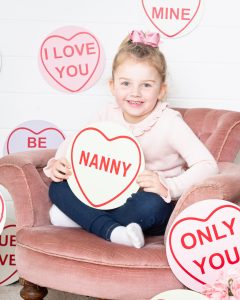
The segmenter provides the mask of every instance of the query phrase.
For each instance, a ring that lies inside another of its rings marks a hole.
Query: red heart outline
[[[177,225],[185,221],[192,220],[196,221],[205,222],[209,220],[215,213],[221,209],[226,208],[233,208],[239,211],[240,213],[240,208],[237,207],[232,205],[223,205],[214,209],[209,215],[209,216],[204,219],[200,218],[193,217],[189,217],[181,219],[175,223],[173,227],[171,229],[169,235],[169,245],[171,253],[173,257],[177,263],[185,272],[186,273],[195,280],[204,285],[207,283],[205,282],[204,282],[196,277],[187,270],[184,267],[179,261],[174,253],[172,243],[172,235],[173,231]]]
[[[44,132],[45,131],[51,130],[56,131],[63,137],[64,140],[65,138],[65,137],[63,133],[58,129],[53,127],[48,127],[42,130],[37,132],[29,128],[25,127],[20,127],[16,128],[16,129],[12,131],[7,140],[7,154],[10,154],[9,143],[10,143],[10,139],[15,132],[21,130],[26,130],[36,135],[38,135]]]
[[[2,209],[0,217],[0,225],[1,223],[2,222],[5,209],[5,203],[1,195],[0,196],[0,200]]]
[[[170,38],[173,37],[177,36],[180,33],[185,30],[195,17],[197,14],[198,13],[201,2],[201,0],[199,0],[199,2],[196,10],[192,18],[187,23],[184,27],[174,34],[170,35],[166,33],[158,27],[155,23],[151,18],[149,15],[147,10],[144,4],[144,0],[142,0],[142,5],[145,13],[150,21],[161,33]]]
[[[43,42],[41,46],[40,53],[41,61],[46,71],[53,80],[58,84],[65,89],[70,92],[78,92],[89,82],[96,70],[98,66],[100,58],[100,47],[98,42],[94,35],[88,32],[79,32],[70,37],[71,38],[66,38],[60,35],[52,35],[46,38]],[[58,38],[62,39],[66,41],[70,41],[76,37],[77,35],[81,35],[82,34],[86,34],[91,36],[95,41],[97,45],[98,49],[98,55],[96,64],[92,72],[89,77],[86,81],[81,87],[76,90],[71,89],[62,84],[61,82],[54,77],[48,69],[44,62],[43,57],[43,49],[44,45],[49,39],[54,38]]]
[[[71,147],[71,163],[74,175],[74,176],[79,187],[86,200],[94,207],[100,207],[105,205],[111,202],[124,193],[137,177],[141,164],[142,159],[140,147],[134,139],[128,136],[117,136],[113,138],[108,138],[102,131],[97,128],[93,127],[89,127],[80,131],[75,137]],[[114,141],[118,139],[125,139],[129,140],[134,143],[137,148],[139,156],[139,164],[135,175],[127,186],[120,192],[117,195],[101,204],[95,204],[89,199],[80,183],[79,182],[75,169],[73,161],[73,149],[76,141],[80,134],[81,134],[86,131],[92,131],[92,130],[97,132],[105,138],[105,140],[106,140],[110,142]]]
[[[15,271],[2,281],[0,282],[0,286],[12,277],[17,273],[17,270],[15,270]],[[10,227],[16,227],[16,225],[14,224],[10,224],[12,225],[8,225],[3,228],[6,229]]]

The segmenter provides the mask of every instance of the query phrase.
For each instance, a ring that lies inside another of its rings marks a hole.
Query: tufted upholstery
[[[239,112],[230,111],[224,110],[217,110],[205,108],[201,108],[187,109],[182,108],[177,110],[181,112],[181,113],[186,123],[192,128],[195,133],[211,152],[215,158],[219,162],[233,162],[239,150],[238,146],[240,143],[240,123]]]
[[[0,159],[0,183],[8,189],[14,201],[16,212],[17,232],[16,262],[20,276],[36,284],[73,293],[108,299],[131,300],[140,300],[149,299],[162,291],[183,287],[171,270],[168,264],[163,237],[147,238],[146,244],[142,249],[138,249],[108,242],[81,229],[56,227],[50,224],[48,212],[50,205],[48,194],[49,179],[46,178],[42,171],[49,158],[54,155],[55,150],[41,150],[15,154],[6,156]],[[220,173],[190,188],[177,202],[168,224],[165,237],[173,221],[180,212],[193,203],[206,199],[226,199],[230,201],[236,201],[240,199],[240,167],[232,162],[240,148],[240,112],[232,112],[223,110],[205,109],[184,109],[179,109],[185,120],[213,154],[219,163]]]

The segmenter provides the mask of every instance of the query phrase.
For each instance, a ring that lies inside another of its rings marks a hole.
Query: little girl
[[[50,160],[44,173],[54,181],[50,184],[49,195],[53,205],[50,215],[51,220],[54,225],[70,225],[80,226],[84,229],[105,239],[112,242],[140,248],[144,246],[144,235],[163,235],[174,205],[170,200],[176,200],[192,185],[218,172],[217,165],[213,157],[184,121],[179,112],[169,108],[163,100],[166,93],[166,61],[158,46],[160,37],[158,33],[144,33],[140,31],[133,31],[121,44],[113,62],[112,71],[112,77],[109,83],[112,94],[116,101],[105,108],[98,116],[97,121],[109,121],[116,122],[128,128],[138,140],[145,156],[146,170],[138,176],[139,191],[130,197],[123,206],[110,210],[98,210],[84,204],[73,194],[66,181],[71,174],[71,167],[65,157],[66,149],[66,141],[60,146],[55,157]]]

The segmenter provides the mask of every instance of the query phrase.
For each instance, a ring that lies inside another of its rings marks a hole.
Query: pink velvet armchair
[[[75,228],[64,228],[51,225],[48,212],[51,205],[48,196],[49,179],[44,176],[42,169],[54,154],[55,150],[40,150],[9,155],[0,159],[0,184],[7,188],[13,198],[16,212],[17,232],[16,261],[22,284],[21,296],[25,299],[39,300],[44,298],[47,292],[46,287],[78,294],[107,299],[135,300],[150,299],[155,295],[163,291],[178,288],[184,287],[173,274],[167,260],[164,242],[164,237],[146,238],[146,245],[140,249],[129,247],[108,242],[81,229]],[[176,216],[189,205],[205,199],[223,199],[236,202],[240,199],[240,166],[233,163],[240,147],[240,112],[199,108],[197,109],[178,109],[182,114],[185,120],[213,154],[219,164],[220,174],[211,177],[197,185],[192,186],[178,201],[169,221],[165,236]]]

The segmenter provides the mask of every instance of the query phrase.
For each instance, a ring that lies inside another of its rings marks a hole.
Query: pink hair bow
[[[154,47],[158,47],[158,46],[160,42],[160,37],[159,33],[146,33],[145,35],[143,31],[141,31],[133,30],[130,35],[130,40],[134,43],[140,43]]]

